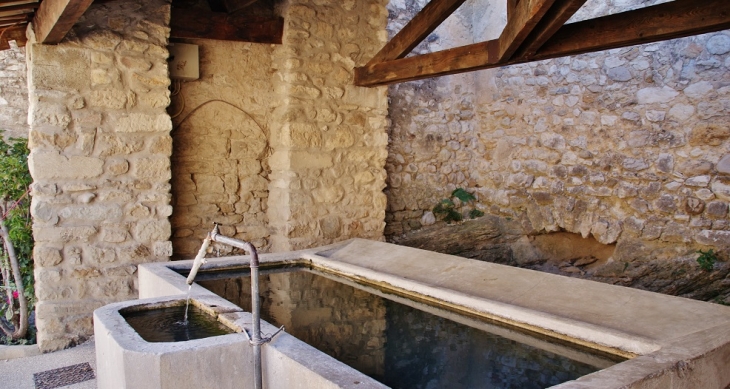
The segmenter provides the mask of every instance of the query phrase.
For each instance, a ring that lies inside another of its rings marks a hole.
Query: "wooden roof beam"
[[[33,21],[33,25],[37,43],[55,44],[60,42],[66,35],[91,4],[94,0],[44,0],[40,5],[36,13]]]
[[[500,60],[500,39],[478,43],[457,48],[360,67],[355,69],[355,86],[376,86],[459,73],[502,66],[627,46],[722,30],[730,28],[730,0],[677,0],[671,2],[567,25],[560,28],[542,47],[533,57],[517,57],[507,60]]]
[[[455,11],[465,0],[432,0],[400,31],[369,61],[367,65],[388,61],[405,57],[409,53]]]
[[[502,33],[499,38],[499,52],[498,56],[500,61],[506,61],[515,53],[553,4],[556,0],[521,0],[515,5],[509,5],[515,9],[509,12],[507,23]]]
[[[730,28],[730,0],[676,0],[675,1],[603,17],[565,25],[535,54],[535,60],[592,52],[706,33]]]
[[[531,57],[582,7],[586,0],[557,0],[537,25],[522,45],[515,54],[515,57]]]

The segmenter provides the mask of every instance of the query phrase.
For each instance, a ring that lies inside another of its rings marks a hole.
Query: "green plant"
[[[715,263],[718,260],[717,255],[712,249],[707,250],[709,251],[704,251],[700,250],[696,251],[701,255],[698,256],[697,261],[701,268],[706,271],[712,271]]]
[[[451,193],[451,197],[441,200],[432,210],[435,215],[440,217],[448,223],[461,221],[463,218],[462,214],[456,210],[456,203],[450,198],[457,198],[462,203],[471,205],[472,207],[468,214],[471,219],[485,215],[482,211],[477,209],[474,204],[476,197],[462,188],[457,188]]]
[[[0,317],[4,318],[0,323],[0,328],[7,337],[15,343],[23,343],[28,341],[28,336],[33,337],[32,331],[28,333],[28,317],[34,306],[34,286],[32,253],[33,243],[30,212],[29,188],[32,181],[27,165],[27,157],[29,153],[26,140],[11,138],[7,143],[0,132],[0,281],[0,287],[5,297],[0,299]]]

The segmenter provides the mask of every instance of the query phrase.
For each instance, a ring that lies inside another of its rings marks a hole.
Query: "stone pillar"
[[[383,193],[385,178],[384,164],[387,153],[387,139],[386,126],[387,100],[385,88],[362,88],[353,86],[353,68],[367,62],[384,44],[387,36],[385,30],[387,14],[385,0],[353,1],[325,0],[321,1],[291,0],[284,8],[284,18],[287,24],[283,44],[274,51],[274,65],[278,70],[274,80],[275,91],[280,96],[272,121],[272,155],[269,161],[271,168],[268,204],[268,216],[272,234],[272,251],[292,250],[330,243],[352,237],[382,239],[386,199]]]
[[[170,6],[166,0],[108,1],[92,5],[62,43],[55,45],[28,44],[30,148],[29,167],[34,180],[32,205],[37,306],[36,321],[40,348],[44,351],[59,349],[82,341],[93,334],[92,311],[106,303],[137,298],[136,268],[138,263],[167,260],[171,252],[169,216],[171,212],[170,189],[171,121],[165,110],[169,103],[166,43],[169,35]]]
[[[25,48],[19,48],[16,44],[11,44],[11,49],[0,51],[0,121],[5,138],[16,137],[28,138],[27,114],[28,110],[28,96],[25,59]]]

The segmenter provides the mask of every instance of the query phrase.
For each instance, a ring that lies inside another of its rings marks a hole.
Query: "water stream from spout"
[[[188,321],[188,310],[190,301],[190,297],[192,285],[189,285],[188,294],[187,292],[186,306],[184,315],[184,319],[183,324],[186,325],[187,325]]]

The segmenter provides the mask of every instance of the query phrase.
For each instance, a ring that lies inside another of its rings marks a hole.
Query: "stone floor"
[[[2,388],[11,389],[50,389],[62,387],[66,389],[96,389],[96,373],[95,346],[92,340],[81,345],[68,349],[51,353],[14,359],[0,360],[0,377],[2,377]]]

